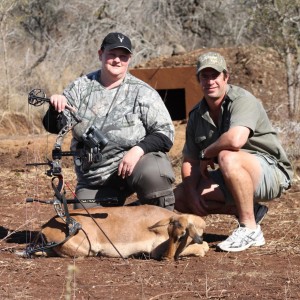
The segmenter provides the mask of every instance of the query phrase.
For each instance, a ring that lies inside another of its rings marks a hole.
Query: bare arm
[[[226,132],[219,137],[219,139],[206,148],[204,153],[206,158],[212,158],[217,157],[219,153],[223,150],[239,151],[245,144],[249,138],[250,130],[249,128],[242,126],[236,126],[231,128]]]
[[[199,199],[200,196],[198,190],[198,185],[200,178],[201,180],[201,175],[199,165],[199,160],[193,160],[189,158],[185,157],[184,160],[182,167],[182,177],[184,189],[186,200],[186,204],[189,208],[192,213],[202,216],[206,216],[206,213],[202,208],[200,204]]]

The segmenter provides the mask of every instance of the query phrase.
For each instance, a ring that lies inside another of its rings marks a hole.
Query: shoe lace
[[[246,232],[247,232],[247,229],[248,228],[244,227],[239,226],[239,227],[235,229],[232,233],[227,239],[227,241],[234,241],[238,238],[243,238]]]

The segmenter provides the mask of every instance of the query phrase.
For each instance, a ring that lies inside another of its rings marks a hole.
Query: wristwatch
[[[200,160],[210,160],[210,158],[206,158],[204,153],[205,149],[203,149],[202,151],[201,149],[199,156]]]

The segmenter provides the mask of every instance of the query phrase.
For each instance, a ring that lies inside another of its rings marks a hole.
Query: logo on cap
[[[122,43],[124,39],[124,35],[122,38],[118,33],[118,38],[120,41]]]
[[[123,48],[127,50],[131,53],[132,53],[132,47],[131,42],[129,38],[123,34],[118,32],[111,32],[113,33],[109,33],[104,39],[102,43],[100,48],[103,49],[111,50],[117,48]]]
[[[219,72],[227,71],[226,61],[225,60],[223,56],[216,52],[210,52],[202,54],[198,59],[197,66],[197,74],[202,70],[206,68],[212,68],[218,71]]]

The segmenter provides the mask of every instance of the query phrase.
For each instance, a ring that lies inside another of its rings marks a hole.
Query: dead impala
[[[39,237],[44,239],[47,243],[51,243],[57,245],[51,248],[53,254],[63,257],[85,257],[92,256],[121,257],[125,258],[142,254],[145,254],[154,259],[176,259],[182,256],[204,256],[209,248],[207,243],[203,241],[203,232],[205,228],[205,221],[200,217],[189,214],[178,214],[157,206],[147,205],[139,206],[107,207],[96,207],[89,210],[89,214],[83,209],[79,209],[70,211],[70,217],[80,223],[81,227],[76,234],[66,240],[67,230],[65,222],[58,216],[53,217],[43,226]]]

